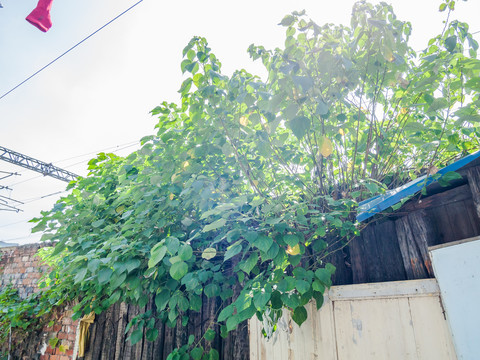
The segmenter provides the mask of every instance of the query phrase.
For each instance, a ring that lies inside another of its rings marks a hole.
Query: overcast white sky
[[[179,101],[178,90],[182,80],[180,66],[182,49],[193,35],[205,36],[223,65],[223,72],[230,75],[235,69],[243,68],[263,76],[261,65],[250,60],[246,51],[251,42],[271,49],[282,45],[285,29],[277,25],[284,15],[294,10],[306,9],[309,16],[318,23],[349,23],[353,0],[282,1],[246,0],[241,2],[219,1],[171,1],[145,0],[139,5],[15,91],[0,100],[0,145],[82,175],[86,174],[86,162],[97,153],[105,149],[124,155],[136,149],[138,140],[145,135],[152,134],[156,120],[147,113],[162,101]],[[4,8],[0,10],[0,96],[121,12],[137,2],[137,0],[54,0],[52,12],[53,27],[45,34],[23,20],[36,5],[36,0],[1,0]],[[21,172],[21,176],[0,180],[0,185],[9,186],[13,191],[0,190],[1,195],[24,201],[20,213],[0,211],[0,241],[26,243],[38,241],[38,236],[30,234],[29,219],[38,215],[40,210],[50,208],[60,195],[42,197],[65,189],[66,183],[0,161],[0,171]],[[391,2],[399,19],[409,21],[413,24],[412,46],[417,50],[423,49],[430,38],[441,31],[445,14],[437,12],[440,1],[396,0]],[[459,1],[452,17],[469,23],[472,31],[480,31],[480,2],[475,0]]]

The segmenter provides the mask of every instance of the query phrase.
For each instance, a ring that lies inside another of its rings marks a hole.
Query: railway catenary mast
[[[62,181],[69,182],[76,179],[78,175],[68,171],[55,166],[50,163],[46,163],[37,159],[27,156],[4,147],[0,146],[0,159],[5,161],[40,173],[45,176],[49,176],[57,179]]]

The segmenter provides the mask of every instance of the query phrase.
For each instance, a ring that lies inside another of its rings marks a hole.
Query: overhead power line
[[[91,155],[101,153],[99,152],[104,152],[108,150],[114,150],[119,151],[139,144],[138,140],[134,141],[131,141],[131,142],[113,146],[94,151],[93,151],[79,155],[74,156],[56,161],[54,162],[58,163],[67,161]],[[69,167],[74,165],[69,165],[65,167]]]
[[[144,0],[141,0],[136,3],[124,11],[108,22],[79,42],[73,46],[43,67],[37,71],[20,83],[5,93],[1,97],[0,95],[0,100],[34,77],[35,76],[51,65],[71,51],[100,31],[104,28],[112,23],[126,13],[135,7]]]
[[[23,200],[23,204],[26,204],[40,200],[45,199],[45,198],[60,194],[68,192],[65,190],[63,191],[59,191],[48,194],[41,196],[25,200]]]
[[[0,228],[7,227],[18,224],[24,223],[28,223],[30,221],[28,220],[20,220],[22,221],[12,222],[14,223],[9,223],[2,225],[0,225]]]

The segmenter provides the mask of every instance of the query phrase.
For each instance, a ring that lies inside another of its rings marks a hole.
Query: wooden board
[[[250,320],[250,360],[257,360],[386,360],[456,360],[455,352],[440,302],[439,289],[435,279],[338,286],[332,287],[324,305],[319,311],[315,310],[314,304],[308,304],[308,320],[299,328],[286,311],[280,323],[278,333],[275,338],[268,340],[261,335],[262,325],[257,319]]]
[[[416,344],[413,328],[410,324],[410,319],[408,298],[383,298],[376,300],[355,300],[335,302],[335,309],[334,313],[336,328],[336,335],[338,354],[339,359],[365,359],[374,360],[397,359],[411,360],[416,359]]]
[[[264,338],[262,334],[262,325],[258,320],[254,319],[250,321],[250,359],[300,360],[314,360],[319,359],[337,360],[335,335],[334,330],[335,328],[333,314],[333,303],[327,300],[321,310],[317,312],[315,304],[311,303],[306,306],[308,314],[308,318],[304,324],[300,327],[292,320],[287,311],[284,311],[284,316],[280,321],[278,327],[279,328],[273,337],[269,339]]]
[[[416,340],[417,355],[418,359],[422,359],[426,360],[433,359],[456,359],[454,347],[448,326],[444,316],[438,316],[438,314],[444,315],[444,311],[439,296],[432,296],[430,297],[420,297],[409,300],[409,304],[412,323],[416,339],[421,339],[421,341]]]

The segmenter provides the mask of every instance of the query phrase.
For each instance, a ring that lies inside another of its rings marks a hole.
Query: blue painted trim
[[[428,186],[429,185],[437,180],[430,176],[425,181],[426,175],[424,175],[404,185],[392,190],[387,191],[385,194],[376,196],[359,203],[357,221],[361,222],[377,214],[398,203],[403,199],[411,195],[418,193],[422,189],[424,185]],[[443,175],[449,172],[458,170],[467,165],[474,160],[480,157],[480,151],[477,151],[439,170],[437,174]]]

